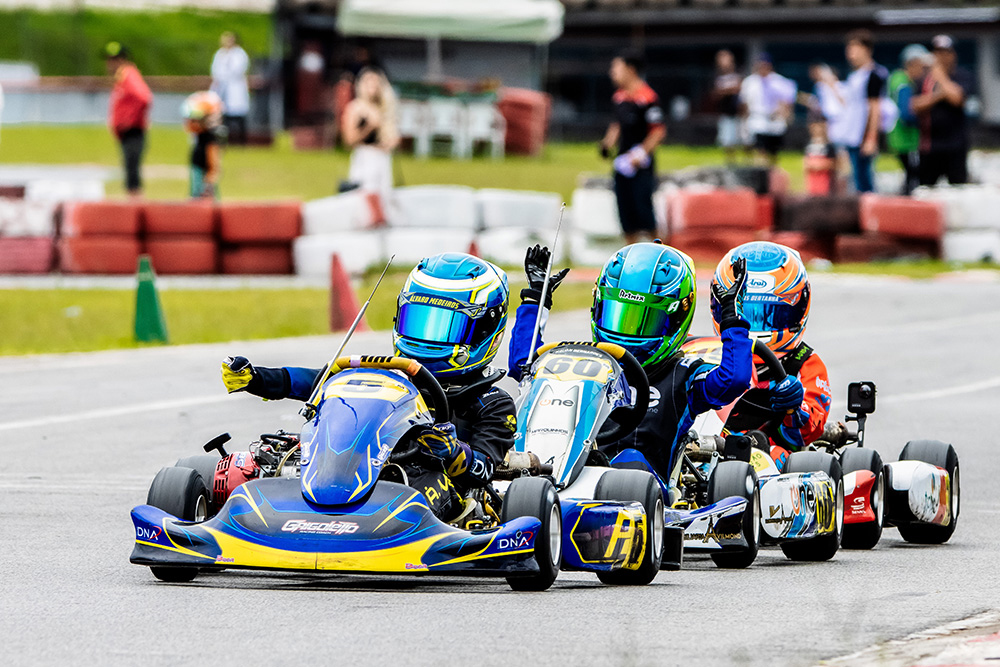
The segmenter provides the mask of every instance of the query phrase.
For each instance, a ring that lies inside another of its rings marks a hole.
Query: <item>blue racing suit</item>
[[[682,451],[685,438],[697,415],[727,405],[737,399],[749,388],[752,376],[752,344],[748,336],[748,324],[741,319],[721,331],[723,347],[721,363],[717,366],[696,358],[685,357],[679,353],[652,368],[646,368],[650,383],[650,402],[646,416],[634,431],[619,441],[600,448],[610,458],[627,448],[637,449],[643,454],[664,481],[668,481]],[[510,375],[520,381],[524,362],[528,356],[538,305],[534,303],[522,303],[518,308],[509,347]],[[539,348],[544,330],[544,319],[539,337]]]

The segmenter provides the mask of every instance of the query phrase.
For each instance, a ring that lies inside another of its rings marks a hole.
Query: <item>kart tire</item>
[[[206,520],[208,513],[208,491],[201,475],[193,468],[172,466],[162,468],[152,482],[147,497],[147,504],[156,507],[185,521],[193,522]],[[150,570],[158,580],[175,583],[192,581],[198,573],[198,567],[189,567],[151,566]]]
[[[539,573],[526,576],[510,576],[506,578],[508,584],[514,591],[545,591],[554,583],[561,566],[562,536],[562,524],[561,509],[554,486],[548,479],[539,477],[521,477],[511,483],[503,499],[501,513],[501,522],[505,523],[519,517],[533,517],[541,520],[541,527],[535,539],[534,555],[539,568]]]
[[[951,520],[947,526],[921,523],[900,524],[898,528],[904,540],[911,543],[926,544],[943,544],[950,539],[956,528],[960,510],[960,481],[958,456],[952,445],[937,440],[917,440],[906,443],[898,460],[911,460],[922,461],[944,469],[949,473],[951,496]]]
[[[843,474],[839,461],[835,456],[822,452],[794,452],[788,456],[783,473],[824,472],[831,478],[835,486],[834,496],[835,500],[834,532],[803,540],[786,541],[780,544],[781,550],[789,559],[799,561],[824,561],[832,559],[840,547],[843,532],[844,500]]]
[[[876,475],[869,499],[869,503],[876,517],[874,521],[864,523],[844,524],[841,547],[847,549],[869,550],[875,547],[881,537],[884,525],[886,494],[886,478],[883,461],[875,450],[857,447],[853,447],[842,450],[840,461],[843,474],[860,471],[868,471]]]
[[[200,454],[181,458],[175,463],[175,467],[183,467],[192,468],[200,474],[209,492],[209,499],[211,502],[216,467],[221,459],[218,454]]]
[[[726,569],[741,569],[749,567],[755,560],[759,550],[761,518],[758,480],[755,469],[749,464],[741,461],[721,461],[715,468],[709,481],[708,496],[709,505],[734,495],[748,500],[748,509],[744,511],[741,528],[748,545],[745,549],[717,551],[710,554],[715,566]]]
[[[643,561],[637,570],[622,569],[607,571],[600,571],[596,573],[600,581],[609,585],[646,585],[654,580],[660,569],[664,545],[664,506],[661,489],[657,481],[650,473],[639,470],[622,470],[609,470],[599,480],[595,488],[595,500],[630,502],[637,502],[642,505],[647,517]]]

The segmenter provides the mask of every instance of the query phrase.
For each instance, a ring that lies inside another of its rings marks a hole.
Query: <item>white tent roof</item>
[[[338,26],[341,34],[424,39],[448,39],[480,41],[548,43],[560,36],[563,29],[564,8],[558,0],[342,0],[338,12]]]

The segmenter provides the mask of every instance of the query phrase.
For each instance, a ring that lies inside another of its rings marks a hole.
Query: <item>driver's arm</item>
[[[722,348],[722,358],[719,365],[714,367],[707,364],[689,377],[687,390],[689,405],[693,414],[699,414],[706,411],[720,408],[736,400],[750,387],[753,366],[752,343],[748,334],[748,324],[741,319],[722,323],[729,325],[721,330]]]
[[[229,393],[244,392],[269,400],[277,400],[288,398],[304,401],[309,399],[313,385],[323,370],[295,367],[256,367],[243,357],[230,357],[222,362],[222,373],[223,381]]]
[[[517,308],[508,351],[508,375],[517,381],[521,381],[523,367],[528,358],[539,306],[537,299],[533,300],[522,298],[522,302]],[[548,317],[548,309],[543,312],[539,327],[539,332],[535,348],[543,346],[544,332]]]
[[[459,485],[465,488],[476,488],[484,486],[492,480],[497,465],[504,461],[507,453],[514,445],[514,435],[516,431],[516,408],[513,400],[507,392],[494,386],[485,394],[475,401],[468,411],[471,413],[463,416],[471,425],[467,443],[472,451],[472,460],[467,469],[451,478]]]
[[[813,353],[802,366],[798,376],[805,390],[804,399],[799,410],[798,426],[803,440],[805,444],[810,444],[822,435],[830,412],[832,397],[827,369],[824,363],[817,354]]]

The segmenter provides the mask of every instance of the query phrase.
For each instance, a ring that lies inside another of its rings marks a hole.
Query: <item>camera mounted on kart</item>
[[[867,416],[874,412],[876,407],[876,395],[877,391],[874,382],[868,381],[850,383],[848,387],[848,395],[847,410],[852,414],[845,417],[845,421],[854,421],[858,423],[858,446],[863,446],[864,433]]]

